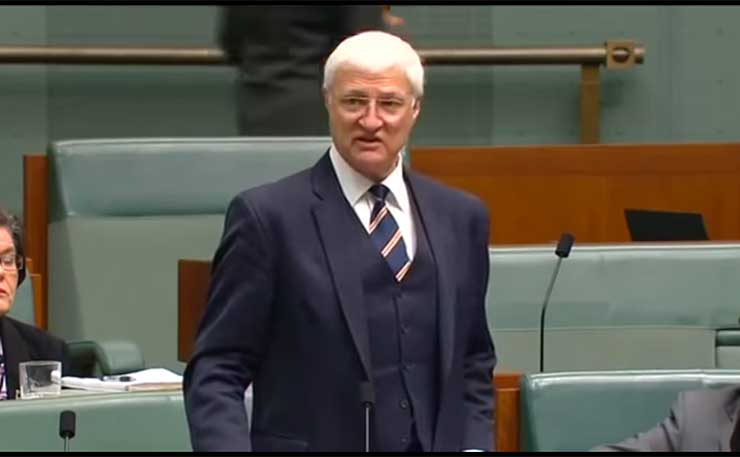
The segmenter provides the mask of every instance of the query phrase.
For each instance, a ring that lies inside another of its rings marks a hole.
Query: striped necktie
[[[397,281],[400,282],[409,270],[411,263],[408,257],[404,241],[399,227],[389,210],[386,204],[386,198],[390,191],[386,186],[378,184],[372,186],[369,190],[375,201],[370,218],[369,232],[371,239],[382,255],[386,260]]]

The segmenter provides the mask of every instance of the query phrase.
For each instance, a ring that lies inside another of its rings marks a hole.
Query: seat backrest
[[[190,451],[191,447],[181,392],[147,392],[103,394],[91,393],[69,395],[69,391],[63,391],[62,397],[28,400],[0,401],[0,428],[3,432],[0,442],[0,451],[8,452],[31,451],[63,451],[63,442],[59,435],[59,415],[62,410],[73,410],[76,414],[76,435],[70,442],[70,447],[74,452],[95,451],[129,452],[142,451]]]
[[[740,312],[740,244],[700,243],[576,245],[562,264],[547,311],[545,341],[545,371],[670,368],[716,368],[715,344],[717,328],[736,325]],[[496,247],[490,250],[491,275],[487,299],[487,318],[499,356],[501,369],[538,372],[540,310],[555,263],[554,246]]]
[[[666,417],[679,392],[684,391],[740,384],[740,370],[638,370],[632,371],[565,372],[526,375],[522,378],[521,403],[522,437],[522,451],[585,451],[601,444],[615,443],[653,427]]]
[[[128,139],[68,141],[53,143],[48,151],[50,171],[49,304],[49,329],[67,339],[109,340],[114,339],[132,340],[142,349],[147,366],[161,366],[180,372],[184,366],[177,361],[177,261],[182,258],[211,259],[221,235],[225,210],[230,200],[241,190],[279,179],[313,165],[329,147],[330,138],[271,138]]]
[[[30,325],[36,325],[35,317],[34,296],[34,290],[33,283],[30,278],[27,278],[18,286],[12,308],[9,312],[8,316]]]

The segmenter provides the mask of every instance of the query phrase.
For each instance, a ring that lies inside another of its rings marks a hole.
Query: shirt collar
[[[375,182],[362,175],[350,166],[337,150],[332,142],[329,153],[331,161],[338,178],[340,186],[348,202],[353,206],[365,195],[369,189]],[[403,177],[403,157],[405,150],[403,148],[399,154],[399,159],[396,165],[389,175],[380,183],[389,188],[390,192],[389,199],[393,199],[397,205],[405,212],[410,209],[408,194]]]

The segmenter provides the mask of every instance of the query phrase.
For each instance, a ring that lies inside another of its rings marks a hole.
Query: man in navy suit
[[[423,69],[418,55],[402,38],[372,30],[345,39],[328,58],[324,73],[324,97],[330,120],[332,146],[313,167],[275,182],[242,192],[233,199],[227,211],[223,236],[214,258],[209,302],[184,379],[186,411],[194,450],[317,451],[361,451],[364,445],[364,400],[369,389],[374,393],[369,445],[372,451],[452,451],[493,449],[494,395],[491,382],[496,359],[486,322],[484,303],[489,271],[488,251],[489,215],[479,199],[435,182],[403,167],[402,155],[420,111],[423,88]],[[251,430],[243,402],[244,390],[251,382],[254,396]]]

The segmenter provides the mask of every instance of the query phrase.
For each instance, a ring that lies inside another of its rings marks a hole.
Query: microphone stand
[[[364,450],[365,454],[370,452],[370,411],[373,405],[367,401],[364,405],[365,415],[365,426],[364,435],[365,439]]]
[[[360,383],[360,393],[361,401],[364,411],[364,453],[370,453],[370,414],[374,404],[374,392],[372,384],[368,381]]]
[[[568,257],[575,239],[573,235],[569,233],[563,233],[560,238],[555,249],[555,253],[558,258],[555,269],[554,269],[546,292],[544,301],[541,309],[540,322],[540,350],[539,371],[544,372],[544,328],[546,311],[563,258]]]
[[[546,292],[545,299],[542,306],[540,320],[540,333],[539,337],[540,349],[539,372],[543,372],[544,368],[544,327],[546,311],[553,288],[563,259],[562,257],[558,257],[555,269],[554,269]]]

